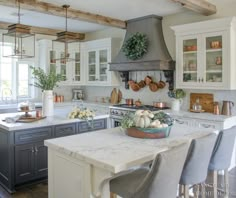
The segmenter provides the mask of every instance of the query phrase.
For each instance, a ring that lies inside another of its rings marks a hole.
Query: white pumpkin
[[[150,124],[151,121],[149,117],[147,116],[141,115],[143,116],[137,116],[135,119],[135,126],[138,127],[143,128],[147,128]]]
[[[159,120],[157,120],[153,121],[150,125],[150,127],[154,128],[158,128],[156,127],[161,124]]]

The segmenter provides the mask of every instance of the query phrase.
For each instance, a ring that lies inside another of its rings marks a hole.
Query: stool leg
[[[225,192],[226,198],[230,197],[229,196],[229,180],[228,171],[226,168],[224,171],[224,180]]]
[[[214,170],[213,173],[213,198],[217,198],[217,178],[218,174],[217,171]]]
[[[184,191],[183,185],[179,184],[179,190],[178,195],[180,198],[183,194],[183,190]]]
[[[188,185],[184,185],[184,198],[189,198],[189,189]]]
[[[193,188],[194,198],[198,198],[199,196],[199,191],[200,193],[199,186],[198,184],[194,185]]]
[[[200,193],[201,191],[201,196],[202,198],[206,198],[206,192],[205,187],[205,183],[202,183],[201,185],[201,189]]]

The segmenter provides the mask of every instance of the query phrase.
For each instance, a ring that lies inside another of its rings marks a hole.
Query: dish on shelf
[[[192,45],[190,46],[184,46],[184,51],[196,51],[197,50],[197,46],[196,45]]]
[[[190,109],[190,112],[198,113],[202,113],[206,111],[202,109],[203,110],[196,110]]]
[[[218,49],[222,48],[222,45],[220,41],[211,41],[210,43],[210,47],[213,49]]]

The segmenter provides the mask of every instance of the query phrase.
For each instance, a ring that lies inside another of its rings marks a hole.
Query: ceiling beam
[[[121,20],[109,17],[104,16],[82,11],[75,9],[69,8],[68,11],[68,18],[83,21],[109,26],[125,29],[126,27],[126,22]],[[65,17],[65,10],[60,6],[44,2],[36,1],[38,0],[19,0],[21,3],[21,8],[27,10],[44,13],[45,14],[49,14],[58,16],[63,17]],[[16,0],[0,0],[0,5],[11,7],[16,7]]]
[[[182,6],[193,11],[201,14],[207,16],[214,14],[217,12],[216,6],[213,4],[212,4],[205,0],[171,0],[179,3],[182,5]]]
[[[40,27],[30,26],[31,28],[31,33],[38,34],[49,35],[53,36],[57,36],[57,33],[65,31],[63,30],[59,30],[48,28],[44,28]],[[2,29],[7,30],[9,25],[13,25],[11,23],[1,22],[0,20],[0,29]],[[79,40],[83,40],[85,38],[85,34],[81,33],[77,33],[77,37]]]

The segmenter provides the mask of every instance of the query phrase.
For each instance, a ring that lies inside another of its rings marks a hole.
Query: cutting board
[[[203,111],[204,109],[206,113],[207,112],[213,113],[214,109],[213,105],[214,99],[214,98],[213,94],[201,93],[191,93],[190,96],[190,109],[192,109],[192,105],[195,103],[196,103],[197,98],[199,98],[199,102],[202,107]]]
[[[117,104],[118,102],[118,96],[117,89],[116,88],[112,88],[114,89],[112,90],[110,100],[111,104]]]

